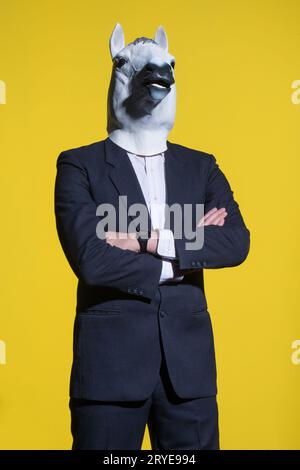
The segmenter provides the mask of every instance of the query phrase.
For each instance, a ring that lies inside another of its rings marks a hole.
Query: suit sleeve
[[[143,254],[114,247],[97,237],[96,227],[100,219],[96,215],[96,204],[91,194],[89,185],[88,174],[77,157],[70,152],[62,152],[59,156],[57,162],[57,173],[55,185],[55,211],[57,231],[62,247],[71,267],[79,280],[88,285],[115,288],[124,292],[152,299],[156,292],[162,269],[162,260],[147,253]]]
[[[210,225],[195,229],[204,231],[203,244],[200,249],[186,249],[186,242],[190,242],[194,240],[186,240],[184,237],[180,239],[175,239],[176,253],[178,257],[180,269],[188,269],[217,268],[230,267],[239,265],[245,260],[248,254],[250,246],[250,233],[245,224],[237,203],[234,199],[230,185],[224,174],[221,170],[214,156],[210,154],[210,160],[207,178],[206,194],[204,208],[205,214],[214,207],[219,208],[225,207],[227,211],[224,226]]]

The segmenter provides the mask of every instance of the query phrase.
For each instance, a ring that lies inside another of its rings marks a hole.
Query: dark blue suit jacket
[[[213,332],[204,291],[203,268],[219,268],[240,265],[247,256],[250,244],[250,234],[245,224],[228,182],[218,165],[214,156],[167,141],[168,149],[165,153],[165,168],[167,204],[205,204],[205,213],[214,207],[226,207],[228,213],[224,226],[204,226],[204,246],[198,250],[186,250],[185,238],[175,240],[176,250],[180,270],[185,276],[183,282],[159,285],[162,260],[154,255],[136,253],[111,246],[96,236],[96,226],[100,219],[96,214],[96,207],[102,203],[111,203],[119,210],[119,195],[127,195],[128,208],[133,203],[146,203],[133,168],[125,150],[107,138],[90,145],[62,152],[58,158],[55,191],[55,208],[57,228],[62,247],[71,267],[78,278],[77,307],[74,329],[73,361],[69,393],[73,397],[100,400],[141,400],[147,398],[155,387],[160,364],[160,332],[170,377],[177,394],[183,398],[188,398],[215,395],[217,391]],[[194,228],[197,221],[193,212]]]

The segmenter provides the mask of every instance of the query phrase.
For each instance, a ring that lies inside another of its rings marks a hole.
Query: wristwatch
[[[150,230],[148,231],[141,231],[137,232],[137,240],[140,246],[140,252],[142,253],[146,253],[147,251],[147,247],[148,241],[151,237],[151,232]]]

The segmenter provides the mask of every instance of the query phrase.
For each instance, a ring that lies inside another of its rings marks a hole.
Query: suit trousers
[[[219,450],[218,404],[215,396],[187,399],[181,399],[175,392],[169,377],[163,351],[160,371],[155,388],[150,396],[146,400],[117,402],[113,401],[97,401],[80,399],[71,397],[69,403],[71,414],[71,428],[73,439],[72,450],[137,450],[141,449],[146,423],[148,426],[152,450]]]

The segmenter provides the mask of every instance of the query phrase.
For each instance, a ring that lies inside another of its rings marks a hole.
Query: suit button
[[[206,267],[207,265],[207,264],[204,260],[202,264],[203,264],[203,267]]]
[[[131,293],[132,289],[131,291],[131,288],[129,288],[127,289],[128,293]]]
[[[195,266],[196,264],[195,260],[194,262],[193,260],[191,263],[192,266]]]
[[[165,312],[164,311],[160,311],[160,317],[163,318],[165,316]]]
[[[201,262],[197,261],[196,265],[197,263],[197,266],[201,266]]]
[[[142,290],[140,290],[139,293],[139,295],[143,295],[144,291]]]

